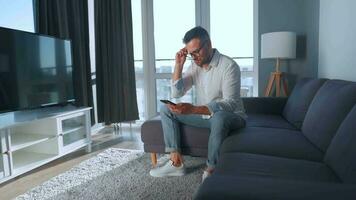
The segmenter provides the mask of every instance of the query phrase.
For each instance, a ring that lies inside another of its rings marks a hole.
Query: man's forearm
[[[193,114],[209,115],[211,115],[211,113],[208,108],[207,106],[194,106],[192,110]]]
[[[174,70],[172,77],[173,82],[174,81],[179,80],[182,76],[182,72],[183,66],[178,66],[180,65],[176,64]]]

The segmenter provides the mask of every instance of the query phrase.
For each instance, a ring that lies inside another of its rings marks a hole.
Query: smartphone
[[[172,105],[176,105],[176,104],[168,100],[159,100],[163,103]]]

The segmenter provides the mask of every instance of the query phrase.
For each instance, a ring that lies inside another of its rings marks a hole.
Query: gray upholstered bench
[[[185,125],[181,125],[181,129],[182,135],[181,141],[182,153],[186,155],[199,156],[203,157],[207,155],[207,149],[209,134],[209,129],[205,128],[199,128]],[[146,121],[145,121],[141,128],[141,138],[144,144],[144,151],[151,153],[152,164],[156,166],[157,160],[156,153],[165,153],[165,147],[163,134],[160,117],[158,116],[154,118]]]

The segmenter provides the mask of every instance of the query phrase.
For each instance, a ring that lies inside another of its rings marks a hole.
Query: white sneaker
[[[168,154],[167,154],[163,156],[158,158],[157,161],[156,167],[160,167],[166,164],[170,159],[170,155]]]
[[[204,170],[202,177],[202,181],[203,183],[205,179],[211,175],[212,174]]]
[[[185,173],[185,168],[183,163],[178,167],[174,166],[172,161],[170,159],[165,165],[151,169],[150,171],[150,175],[154,177],[158,177],[175,176],[183,176]]]

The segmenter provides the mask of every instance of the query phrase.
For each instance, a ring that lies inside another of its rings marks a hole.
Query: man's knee
[[[211,119],[211,125],[212,127],[221,128],[233,129],[236,128],[237,124],[241,124],[240,119],[241,118],[236,118],[235,114],[228,112],[224,111],[215,112]],[[242,124],[241,127],[243,126]]]
[[[228,122],[229,120],[230,122],[229,117],[229,116],[227,112],[225,111],[219,111],[215,113],[214,114],[211,119],[211,122],[214,124],[223,124]]]

